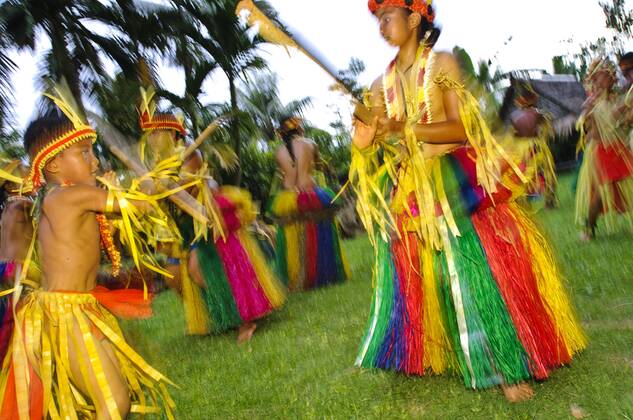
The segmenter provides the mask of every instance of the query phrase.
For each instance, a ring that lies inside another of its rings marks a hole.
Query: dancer
[[[219,210],[222,225],[213,232],[205,226],[198,226],[192,218],[173,208],[172,214],[178,222],[183,239],[180,249],[180,279],[188,333],[198,335],[222,333],[231,329],[238,329],[238,343],[250,340],[257,326],[255,322],[278,309],[285,303],[285,289],[274,274],[255,240],[247,230],[256,215],[249,194],[242,190],[230,187],[219,188],[209,176],[207,166],[200,153],[195,153],[184,164],[180,174],[183,185],[197,179],[202,181],[191,192],[198,197],[200,202],[205,203],[209,214]],[[141,117],[141,127],[145,133],[142,143],[146,143],[150,163],[155,164],[178,154],[182,149],[185,130],[181,122],[172,114],[156,112],[152,90],[142,92]]]
[[[510,115],[510,120],[513,128],[513,132],[503,145],[513,155],[513,159],[520,164],[522,170],[529,182],[525,185],[527,195],[532,196],[539,195],[543,196],[547,208],[556,208],[556,189],[557,181],[554,160],[548,144],[553,137],[553,128],[547,115],[543,114],[537,107],[539,96],[529,82],[518,82],[513,88],[515,92],[515,104],[517,108]]]
[[[301,118],[294,116],[281,118],[278,131],[283,143],[275,152],[276,161],[282,177],[283,190],[275,194],[270,210],[279,225],[276,242],[277,269],[281,277],[291,290],[305,290],[342,282],[349,278],[349,270],[341,245],[339,229],[334,219],[336,207],[333,202],[334,194],[330,189],[317,185],[314,178],[315,167],[319,161],[317,146],[312,140],[305,138]]]
[[[497,180],[523,177],[490,134],[480,115],[476,99],[462,88],[457,62],[451,54],[432,50],[440,31],[433,26],[434,12],[430,0],[369,0],[369,9],[378,19],[381,35],[399,52],[382,77],[373,82],[369,104],[377,117],[371,126],[356,121],[350,179],[359,199],[357,207],[375,249],[374,294],[367,330],[356,363],[361,367],[391,369],[410,375],[441,374],[454,370],[462,376],[466,386],[474,389],[501,386],[507,399],[514,402],[531,398],[534,393],[527,381],[547,379],[552,369],[570,362],[573,355],[585,347],[585,339],[570,303],[548,243],[531,220],[516,204],[507,200],[513,194]]]
[[[96,276],[100,261],[100,241],[104,245],[116,271],[119,262],[104,212],[122,212],[123,216],[132,214],[129,203],[142,208],[146,205],[138,201],[123,201],[125,196],[118,192],[108,192],[96,186],[95,175],[98,163],[91,151],[96,134],[61,96],[50,96],[63,112],[64,116],[40,117],[30,124],[24,135],[24,146],[31,160],[31,170],[26,184],[39,192],[35,215],[37,223],[35,232],[42,271],[42,287],[23,297],[15,307],[16,315],[12,342],[0,376],[0,417],[16,419],[95,417],[117,419],[125,418],[130,413],[165,413],[171,420],[174,406],[165,386],[170,381],[150,366],[126,343],[113,313],[147,317],[152,311],[141,291],[118,291],[110,293],[96,286]],[[16,298],[22,285],[17,284]]]
[[[31,213],[33,203],[31,197],[20,194],[20,185],[10,181],[3,181],[1,187],[7,196],[3,204],[0,220],[0,294],[12,292],[15,275],[20,271],[27,254],[33,233]],[[13,316],[11,295],[0,296],[0,360],[3,360],[10,341],[13,328]],[[25,177],[28,173],[28,168],[17,160],[12,160],[2,170],[8,174],[20,178]],[[39,275],[36,265],[30,264],[31,269],[27,277],[32,286],[36,286],[39,279]]]
[[[620,57],[619,62],[619,66],[623,79],[623,83],[622,96],[620,108],[621,118],[623,128],[628,134],[628,140],[629,146],[633,151],[633,52],[627,52]]]
[[[584,155],[579,177],[576,195],[576,222],[584,228],[580,239],[587,241],[594,239],[599,215],[604,214],[606,232],[615,231],[615,215],[619,213],[624,215],[629,227],[633,227],[633,219],[631,213],[633,202],[633,153],[628,144],[628,134],[619,120],[623,115],[618,111],[620,99],[616,90],[616,79],[615,66],[608,58],[597,58],[591,64],[585,84],[588,88],[588,95],[579,124],[587,136],[582,135],[579,149],[584,149]]]

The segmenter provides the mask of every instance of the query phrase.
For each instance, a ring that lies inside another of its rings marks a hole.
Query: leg
[[[75,322],[69,341],[70,379],[83,395],[87,396],[96,407],[97,418],[105,420],[111,418],[106,407],[103,391],[99,386],[96,374],[91,365],[87,349],[83,342],[81,332],[77,323]],[[126,418],[129,412],[131,404],[128,386],[120,371],[120,368],[111,344],[105,340],[101,340],[92,333],[93,340],[106,380],[118,409],[121,418]],[[81,367],[82,363],[86,368],[86,378],[82,372]]]
[[[240,344],[245,342],[250,341],[257,327],[256,323],[252,322],[250,322],[242,325],[239,330],[238,335],[238,340],[237,340]]]
[[[200,287],[203,289],[207,287],[203,277],[201,268],[200,267],[197,255],[198,250],[194,248],[189,254],[187,263],[188,265],[188,270],[192,280]]]
[[[177,292],[178,294],[182,294],[182,287],[180,275],[180,269],[179,265],[173,264],[167,264],[165,268],[166,268],[169,273],[172,274],[173,278],[164,277],[165,283],[167,284],[168,288],[173,290]]]
[[[595,231],[598,218],[600,213],[602,209],[602,201],[600,196],[596,191],[591,198],[588,217],[584,232],[581,237],[581,239],[587,241],[595,239]]]

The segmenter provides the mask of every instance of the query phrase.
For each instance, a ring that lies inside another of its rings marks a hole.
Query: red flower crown
[[[433,22],[435,18],[435,13],[432,6],[432,0],[369,0],[368,7],[371,13],[374,13],[378,10],[385,7],[397,7],[406,8],[414,12],[419,13],[430,22]]]

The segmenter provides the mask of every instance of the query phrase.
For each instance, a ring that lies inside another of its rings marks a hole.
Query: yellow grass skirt
[[[106,379],[102,360],[97,351],[97,342],[108,341],[117,359],[121,376],[127,384],[131,403],[130,412],[139,414],[162,413],[172,420],[175,405],[165,386],[170,381],[151,366],[127,344],[115,317],[99,303],[91,293],[77,293],[49,292],[38,290],[23,298],[16,312],[14,333],[8,354],[4,361],[0,378],[0,399],[2,403],[0,418],[15,418],[20,419],[39,418],[64,419],[93,418],[96,412],[107,411],[112,419],[121,419],[110,385]],[[74,383],[69,356],[69,342],[77,348],[85,350],[90,358],[78,360],[84,378],[91,370],[97,379],[99,389],[89,389],[88,395],[84,395]],[[96,407],[99,395],[105,403],[105,407]],[[77,328],[81,334],[72,334]]]

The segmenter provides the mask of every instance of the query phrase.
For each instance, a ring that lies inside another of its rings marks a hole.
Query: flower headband
[[[425,17],[429,22],[433,22],[435,18],[435,13],[432,6],[432,0],[369,0],[368,7],[371,13],[375,13],[380,9],[386,7],[397,7],[406,8]]]
[[[62,151],[79,142],[85,139],[90,139],[93,144],[96,141],[97,135],[96,131],[90,126],[84,120],[75,109],[74,101],[68,92],[64,92],[61,86],[57,86],[53,88],[53,93],[45,93],[44,95],[55,103],[57,106],[71,122],[72,128],[53,139],[35,155],[31,162],[31,168],[28,176],[25,182],[27,190],[37,191],[45,182],[43,172],[44,168],[49,161]]]
[[[300,127],[303,120],[299,117],[293,117],[286,119],[282,124],[281,131],[291,131],[296,129]]]

